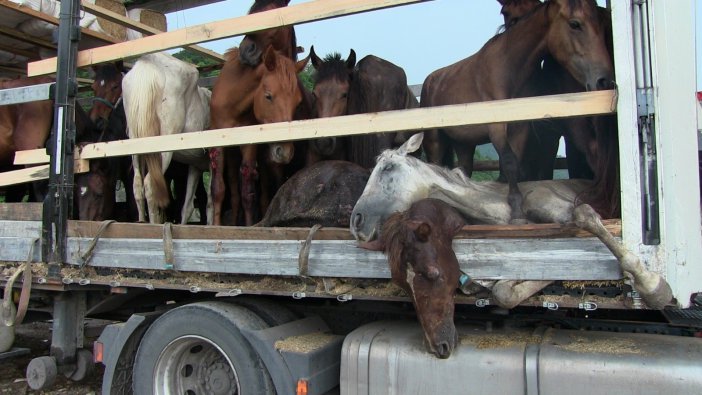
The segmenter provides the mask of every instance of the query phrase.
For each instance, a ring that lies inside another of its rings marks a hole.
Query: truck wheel
[[[267,328],[263,320],[250,311],[240,306],[218,301],[193,303],[173,309],[159,317],[146,332],[138,348],[133,372],[134,394],[176,394],[194,395],[205,394],[274,394],[275,390],[269,374],[259,356],[240,333],[239,328],[255,330]]]

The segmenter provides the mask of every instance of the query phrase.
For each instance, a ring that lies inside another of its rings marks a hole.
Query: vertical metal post
[[[66,261],[66,234],[68,218],[72,215],[73,201],[73,150],[75,139],[75,124],[74,109],[77,90],[76,73],[76,60],[78,44],[80,37],[79,19],[80,0],[65,0],[60,3],[60,13],[58,35],[57,71],[54,100],[54,120],[50,142],[47,149],[51,159],[50,166],[49,191],[44,202],[42,235],[43,239],[42,260],[49,263],[49,277],[59,277],[61,264]]]

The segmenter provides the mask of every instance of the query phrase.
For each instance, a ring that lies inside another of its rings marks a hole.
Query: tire
[[[159,317],[146,332],[139,346],[135,360],[133,375],[134,393],[138,395],[143,394],[165,395],[174,394],[194,395],[207,394],[276,394],[270,376],[259,356],[240,333],[239,328],[256,330],[268,327],[262,319],[243,307],[224,302],[215,301],[194,303],[173,309]]]
[[[299,319],[300,317],[292,311],[271,299],[269,299],[248,295],[246,296],[240,296],[226,300],[229,303],[239,305],[251,311],[264,320],[269,327],[275,327]]]

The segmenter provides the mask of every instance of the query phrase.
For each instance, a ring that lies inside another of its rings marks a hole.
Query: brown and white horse
[[[384,151],[379,157],[363,193],[353,209],[350,230],[357,240],[366,241],[376,238],[381,231],[382,225],[392,213],[408,209],[413,202],[426,198],[436,198],[444,201],[458,210],[469,223],[498,224],[508,224],[512,216],[508,196],[508,186],[498,182],[477,182],[468,178],[458,169],[452,171],[436,165],[425,163],[409,154],[419,149],[422,144],[423,134],[416,134],[398,149]],[[592,182],[588,180],[565,179],[523,182],[518,185],[525,195],[521,208],[529,221],[540,223],[563,223],[572,222],[597,236],[618,259],[623,273],[630,275],[636,289],[650,308],[661,309],[672,300],[672,292],[667,282],[658,274],[647,270],[636,255],[626,249],[602,224],[599,216],[590,205],[579,202],[579,195],[590,187]],[[500,280],[493,286],[492,291],[497,302],[507,308],[513,307],[550,283],[549,281],[514,281]]]

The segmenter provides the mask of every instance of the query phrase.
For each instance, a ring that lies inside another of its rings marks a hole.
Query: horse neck
[[[536,9],[529,17],[521,20],[512,27],[494,39],[493,44],[487,52],[489,54],[501,49],[503,58],[493,66],[502,68],[500,75],[510,77],[503,80],[511,84],[507,87],[509,97],[513,96],[524,84],[527,80],[538,68],[542,59],[548,52],[546,37],[551,24],[546,3]]]
[[[478,223],[499,224],[508,223],[511,216],[511,210],[506,199],[506,191],[500,184],[489,182],[477,182],[465,176],[431,164],[436,175],[424,178],[428,181],[429,197],[441,200],[455,208],[468,219]]]

